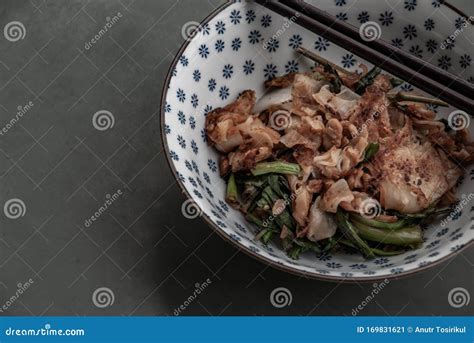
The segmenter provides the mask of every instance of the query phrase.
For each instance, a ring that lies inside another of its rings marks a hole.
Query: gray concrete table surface
[[[193,294],[196,284],[211,283],[180,314],[187,315],[347,315],[371,293],[374,284],[324,282],[297,277],[261,264],[224,241],[200,219],[189,220],[181,216],[181,205],[184,199],[167,165],[160,139],[159,118],[160,94],[169,65],[182,42],[181,26],[188,21],[200,21],[222,2],[216,1],[111,1],[32,1],[2,0],[0,7],[0,23],[2,28],[11,21],[20,21],[26,28],[26,38],[13,43],[0,38],[0,125],[8,123],[21,105],[27,111],[0,139],[0,205],[13,198],[22,199],[27,212],[21,217],[12,221],[0,213],[0,305],[7,305],[0,315],[170,315]],[[470,249],[442,264],[413,276],[392,281],[361,311],[360,315],[472,315],[472,307],[453,308],[448,303],[448,291],[461,286],[472,294],[474,250]],[[116,119],[112,130],[97,131],[90,122],[93,114],[101,110],[111,111]],[[291,291],[293,303],[283,308],[275,308],[270,302],[270,294],[276,287],[284,287]],[[107,17],[112,19],[119,11],[122,15],[106,35],[88,49],[84,46],[105,23]],[[113,205],[87,228],[83,221],[89,217],[114,193]]]

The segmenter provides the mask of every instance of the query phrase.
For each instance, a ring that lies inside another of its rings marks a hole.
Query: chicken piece
[[[379,142],[381,138],[382,138],[392,135],[390,119],[388,112],[388,110],[390,103],[386,97],[384,92],[377,87],[372,85],[366,88],[366,90],[348,120],[357,127],[359,132],[365,129],[369,132],[369,141],[374,142]]]
[[[218,151],[225,152],[230,152],[238,146],[243,143],[243,137],[238,125],[247,121],[247,125],[250,125],[254,120],[251,116],[252,109],[255,103],[255,92],[248,90],[242,93],[236,101],[222,108],[218,108],[210,112],[206,117],[205,128],[209,143],[215,146]],[[264,125],[261,122],[259,124]]]
[[[368,139],[367,141],[368,132],[364,130],[360,135],[351,141],[349,145],[345,146],[344,149],[333,147],[322,155],[316,156],[314,157],[313,162],[314,167],[323,175],[328,178],[338,179],[347,175],[351,170],[354,167],[363,160],[365,150],[368,144]]]
[[[415,135],[412,129],[411,121],[407,120],[406,126],[391,139],[387,141],[387,145],[375,157],[373,163],[381,174],[378,186],[380,193],[380,201],[383,208],[396,210],[402,213],[417,213],[427,208],[439,199],[443,194],[454,186],[457,180],[462,174],[461,170],[445,156],[435,149],[429,141],[424,141]]]
[[[275,77],[271,79],[264,82],[265,87],[268,88],[285,88],[290,87],[293,83],[297,74],[297,73],[292,72],[281,76]]]
[[[374,86],[384,92],[387,92],[393,88],[390,79],[391,81],[391,76],[390,76],[387,74],[380,74],[376,76],[372,84]]]
[[[350,203],[354,200],[354,196],[347,183],[346,179],[340,179],[332,185],[324,194],[322,198],[319,206],[322,210],[327,212],[336,213],[338,207],[341,202],[346,202]]]
[[[332,147],[340,148],[343,135],[343,127],[338,119],[332,118],[327,122],[326,127],[324,131],[323,138],[323,145],[326,150],[328,150]]]
[[[235,152],[231,152],[228,156],[230,165],[233,172],[252,169],[256,163],[260,162],[268,158],[272,155],[273,146],[279,142],[280,135],[274,130],[266,126],[260,127],[251,127],[241,131],[244,137],[244,141]]]
[[[409,115],[415,119],[424,120],[434,120],[436,116],[435,112],[427,108],[425,104],[419,103],[408,103],[406,107],[406,111]]]

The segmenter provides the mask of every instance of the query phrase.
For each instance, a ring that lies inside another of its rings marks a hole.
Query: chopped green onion
[[[373,227],[383,229],[395,230],[400,229],[404,227],[408,224],[406,220],[402,219],[395,222],[385,222],[367,218],[363,216],[357,214],[351,213],[351,218],[356,222],[357,222]]]
[[[376,77],[380,74],[382,70],[378,67],[375,66],[370,70],[363,76],[361,78],[355,85],[354,87],[354,91],[358,94],[362,94],[368,86],[370,86],[373,82]]]
[[[354,224],[360,237],[368,240],[377,242],[381,243],[405,246],[413,244],[418,244],[422,242],[422,232],[420,226],[409,226],[397,230],[389,231],[381,229],[371,227],[356,221]]]
[[[256,164],[255,168],[251,169],[251,173],[255,176],[271,173],[288,174],[298,174],[302,171],[298,164],[290,163],[282,161],[275,161],[273,162],[263,162]]]
[[[345,237],[351,241],[362,253],[366,258],[373,258],[374,255],[367,243],[359,236],[356,230],[353,225],[349,222],[348,218],[348,214],[344,212],[339,208],[336,215],[338,226],[341,230]]]

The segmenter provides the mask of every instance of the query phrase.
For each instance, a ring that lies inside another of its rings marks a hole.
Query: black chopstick
[[[469,113],[473,113],[473,103],[470,98],[443,84],[424,75],[417,72],[406,65],[387,57],[386,55],[375,50],[314,19],[279,2],[271,1],[257,0],[256,2],[288,18],[293,18],[296,23],[316,33],[320,36],[329,40],[336,44],[376,65],[382,65],[385,70],[394,75],[406,81],[434,96],[441,99],[454,106]]]
[[[363,44],[368,46],[375,50],[384,54],[390,58],[408,66],[417,72],[435,80],[445,85],[449,85],[450,88],[467,97],[472,98],[474,95],[474,89],[470,83],[463,79],[415,56],[380,39],[365,41],[362,37],[357,28],[342,21],[333,16],[302,0],[282,0],[280,2],[297,11],[306,14],[311,18],[328,26]]]

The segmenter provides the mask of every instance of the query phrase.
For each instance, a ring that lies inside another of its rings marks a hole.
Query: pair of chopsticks
[[[474,90],[471,84],[455,75],[441,69],[379,39],[367,42],[361,36],[356,28],[301,0],[268,1],[258,0],[256,2],[294,21],[300,25],[374,64],[394,75],[436,97],[472,115],[474,111],[474,105],[472,99],[474,95]]]

